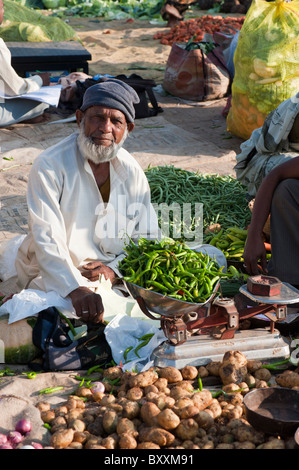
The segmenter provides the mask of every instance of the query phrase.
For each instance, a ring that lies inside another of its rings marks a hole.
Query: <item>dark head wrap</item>
[[[108,80],[101,82],[90,87],[85,92],[82,105],[80,109],[83,111],[92,106],[103,106],[121,111],[126,117],[127,122],[133,122],[135,118],[135,111],[134,104],[140,103],[138,95],[133,88],[120,80],[114,79],[108,79]]]

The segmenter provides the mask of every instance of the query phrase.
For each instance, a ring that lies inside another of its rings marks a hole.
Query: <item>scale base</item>
[[[272,334],[266,327],[261,329],[243,330],[237,330],[235,334],[234,338],[226,340],[217,340],[208,335],[193,336],[189,337],[185,343],[176,346],[166,341],[159,346],[153,351],[152,358],[155,366],[160,367],[172,366],[181,369],[186,365],[199,366],[205,365],[212,361],[222,361],[224,354],[228,351],[239,351],[243,353],[247,359],[254,359],[263,361],[280,360],[287,359],[290,355],[290,350],[289,343],[285,337],[281,336],[280,332],[276,328]]]

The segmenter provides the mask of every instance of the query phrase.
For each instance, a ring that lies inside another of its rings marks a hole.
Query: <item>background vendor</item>
[[[4,42],[0,37],[0,91],[1,95],[14,96],[20,95],[39,90],[43,86],[50,84],[50,77],[48,73],[37,74],[29,78],[22,78],[16,73],[11,64],[11,54]],[[11,99],[7,99],[0,97],[0,127],[6,127],[21,122],[25,122],[34,123],[42,121],[44,112],[49,108],[48,104],[39,102],[34,100],[19,98]],[[3,0],[0,0],[0,26],[3,20],[4,10]]]

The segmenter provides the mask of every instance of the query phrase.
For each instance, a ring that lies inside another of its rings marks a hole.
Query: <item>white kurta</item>
[[[29,216],[29,232],[19,250],[16,262],[16,268],[20,287],[25,289],[33,278],[41,275],[45,291],[54,291],[64,297],[79,286],[89,285],[89,281],[81,275],[80,266],[90,261],[98,260],[115,270],[123,254],[126,236],[136,239],[140,237],[157,238],[159,234],[157,217],[150,200],[150,190],[145,174],[134,158],[124,149],[119,150],[117,157],[110,164],[110,196],[108,204],[104,204],[89,163],[84,159],[77,147],[77,132],[68,137],[58,144],[46,150],[34,161],[29,179],[27,197]]]
[[[43,82],[41,77],[37,75],[25,79],[19,76],[13,68],[11,64],[11,54],[8,48],[2,38],[0,38],[0,93],[10,96],[14,96],[24,94],[30,92],[35,91],[41,88]]]

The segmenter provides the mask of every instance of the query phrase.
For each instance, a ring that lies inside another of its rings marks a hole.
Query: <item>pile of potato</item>
[[[221,362],[211,362],[205,367],[187,366],[180,370],[173,367],[153,368],[141,373],[124,372],[120,367],[110,367],[103,372],[103,381],[106,385],[105,393],[93,393],[89,387],[79,386],[74,395],[70,395],[64,405],[52,408],[49,403],[42,401],[37,404],[43,421],[49,425],[51,430],[51,447],[58,449],[249,449],[261,448],[266,449],[279,449],[292,448],[296,445],[292,438],[285,440],[256,431],[247,421],[244,414],[243,397],[253,387],[267,387],[272,378],[271,374],[259,361],[249,360],[240,352],[227,352]],[[299,371],[286,371],[276,377],[276,386],[290,386],[291,380],[294,388],[299,389]],[[213,392],[198,386],[206,376],[217,376],[222,384],[221,393],[217,398],[213,398]],[[120,378],[118,386],[108,384]]]

